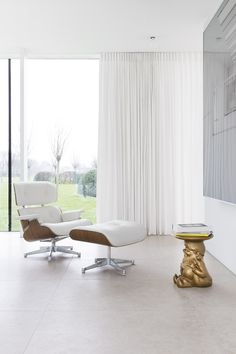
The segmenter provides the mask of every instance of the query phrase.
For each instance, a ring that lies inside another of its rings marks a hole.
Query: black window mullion
[[[12,135],[11,106],[11,59],[8,59],[8,231],[12,231]]]

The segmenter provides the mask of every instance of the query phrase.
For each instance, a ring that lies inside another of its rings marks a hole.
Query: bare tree
[[[8,160],[8,153],[5,151],[1,151],[0,154],[0,178],[3,179],[3,177],[7,176]]]
[[[78,173],[81,165],[80,164],[79,157],[76,153],[75,155],[74,153],[72,162],[71,164],[73,168],[74,172],[74,180],[76,192],[77,195],[79,192],[79,175]]]
[[[97,160],[98,159],[94,158],[91,164],[91,166],[93,169],[97,169]]]
[[[33,164],[33,160],[30,157],[32,145],[31,143],[32,137],[32,127],[31,129],[31,133],[28,135],[26,145],[26,151],[27,163],[28,177],[28,179],[30,175],[30,171]]]
[[[77,183],[77,177],[80,166],[80,162],[79,158],[77,154],[75,154],[74,153],[72,162],[71,164],[73,168],[75,177],[75,183]]]
[[[20,154],[18,152],[14,152],[14,151],[13,149],[11,156],[12,172],[13,177],[20,176]]]
[[[55,170],[55,181],[57,189],[58,190],[59,181],[60,165],[61,160],[63,155],[66,141],[68,137],[68,133],[67,135],[62,129],[57,129],[55,133],[53,142],[52,143],[53,164],[53,166]]]

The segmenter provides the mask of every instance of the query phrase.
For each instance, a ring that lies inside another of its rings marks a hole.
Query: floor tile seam
[[[66,274],[70,265],[72,261],[72,257],[69,262],[67,264],[64,271],[62,273],[58,279],[57,283],[49,298],[49,299],[44,309],[44,313],[45,312],[47,311],[47,307],[48,307],[51,300],[55,295]]]
[[[109,282],[109,281],[113,282],[112,285],[119,283],[120,285],[120,283],[124,284],[124,283],[132,285],[133,283],[137,283],[141,284],[146,283],[144,284],[149,283],[153,284],[153,280],[158,281],[156,280],[160,280],[160,278],[155,276],[153,277],[143,279],[137,278],[135,278],[129,279],[119,275],[116,274],[114,275],[121,278],[115,279],[111,278],[113,277],[107,278],[101,278],[94,276],[94,278],[84,278],[78,277],[65,278],[66,283],[67,282],[72,282],[70,281],[76,282],[80,282],[84,281],[89,282],[87,281],[100,282]],[[154,284],[154,285],[163,287],[163,283],[159,283],[161,282]],[[168,288],[171,287],[173,288],[173,285],[171,281],[169,281],[168,284],[169,284]],[[165,284],[167,284],[166,281]]]
[[[38,321],[37,321],[35,326],[30,336],[29,335],[29,339],[28,339],[24,349],[23,350],[22,354],[25,354],[37,330],[38,329],[41,322],[43,318],[45,313],[45,309],[44,309],[39,317]]]
[[[81,258],[80,262],[87,261],[94,261],[94,258],[106,258],[106,256],[102,256],[98,254],[91,257],[85,257]],[[132,254],[131,256],[129,255],[112,255],[112,258],[122,258],[120,259],[124,258],[128,257],[128,258],[132,259]],[[145,261],[143,260],[147,261],[147,258],[145,257],[135,257],[134,262],[137,259],[141,260]],[[153,260],[157,258],[156,255],[152,257],[150,257],[148,255],[148,260],[150,259],[154,259]],[[72,261],[75,262],[75,261],[76,260]],[[163,255],[162,257],[164,258]]]
[[[30,277],[24,280],[27,282],[31,281],[31,284],[35,282],[43,282],[47,283],[46,282],[50,283],[51,281],[51,279],[49,278],[39,278],[32,280]],[[17,279],[5,279],[7,280],[2,279],[2,281],[0,278],[0,283],[14,283],[19,282],[17,283],[22,283],[22,278],[20,281],[19,278],[15,278]],[[54,279],[63,277],[64,276],[64,272],[63,271],[63,275],[59,276],[59,275],[55,278]]]
[[[0,309],[0,313],[14,313],[12,312],[17,313],[42,313],[44,310],[27,309]]]
[[[72,258],[68,263],[64,272],[63,273],[62,277],[59,279],[56,286],[52,292],[42,312],[30,337],[28,340],[26,345],[22,353],[23,354],[25,354],[27,351],[34,336],[36,332],[39,327],[39,326],[45,315],[48,310],[49,305],[51,301],[51,300],[56,293],[57,289],[59,288],[60,284],[61,283],[64,276],[68,269],[70,264],[71,264]]]
[[[151,277],[143,279],[135,279],[137,278],[130,280],[124,280],[124,282],[130,282],[130,284],[133,284],[133,282],[145,283],[149,283],[151,282],[153,284],[154,279],[156,282],[161,280],[160,279],[158,276],[154,276],[152,277]],[[91,278],[81,278],[74,276],[76,277],[70,277],[66,279],[71,282],[72,281],[96,281],[94,280],[101,281],[114,281],[111,279],[105,279],[97,277]],[[160,284],[159,282],[158,284]]]
[[[117,310],[119,310],[119,313],[130,313],[130,314],[135,312],[136,313],[158,313],[161,311],[158,309],[152,309],[154,308],[150,306],[150,308],[144,308],[140,309],[136,308],[130,309],[132,308],[128,308],[110,309],[101,309],[95,308],[87,309],[83,309],[77,310],[79,309],[68,310],[64,310],[50,309],[46,312],[49,313],[69,313],[67,314],[74,313],[78,314],[81,313],[102,313],[100,312],[107,313],[116,313],[117,315]]]

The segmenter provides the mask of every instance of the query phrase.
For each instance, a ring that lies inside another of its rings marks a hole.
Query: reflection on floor
[[[211,288],[178,289],[172,282],[172,277],[175,272],[179,272],[179,267],[182,257],[182,242],[171,237],[150,237],[143,243],[113,250],[113,256],[136,259],[136,265],[129,268],[126,277],[117,274],[111,269],[96,269],[81,275],[81,267],[92,263],[94,257],[100,257],[106,254],[105,247],[73,242],[69,240],[63,244],[73,244],[76,249],[82,251],[82,259],[58,254],[52,262],[48,263],[46,257],[40,255],[23,259],[23,252],[38,247],[35,243],[27,243],[16,233],[0,233],[0,333],[1,353],[6,354],[49,354],[75,353],[92,354],[167,354],[196,354],[236,354],[236,277],[210,255],[206,253],[205,260],[209,271],[213,278],[214,284]]]

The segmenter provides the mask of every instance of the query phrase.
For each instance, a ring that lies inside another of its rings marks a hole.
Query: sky
[[[60,132],[66,138],[64,152],[61,163],[61,167],[66,169],[70,168],[74,160],[78,161],[80,165],[90,166],[97,156],[97,141],[99,93],[99,61],[94,59],[86,60],[71,59],[59,60],[50,59],[44,60],[29,59],[25,61],[25,122],[26,129],[28,157],[39,162],[47,161],[51,163],[53,158],[52,147],[55,136]],[[7,128],[8,104],[7,97],[7,61],[0,59],[0,95],[1,99],[0,110],[0,151],[6,150],[8,141]],[[19,147],[19,61],[14,61],[12,68],[12,126],[13,144],[16,151]]]
[[[96,158],[97,154],[98,105],[99,91],[99,64],[98,60],[27,60],[25,67],[25,115],[27,123],[27,142],[30,159],[49,160],[52,158],[52,148],[53,142],[58,133],[62,134],[65,139],[65,146],[61,164],[69,167],[75,158],[82,164],[88,165]]]

